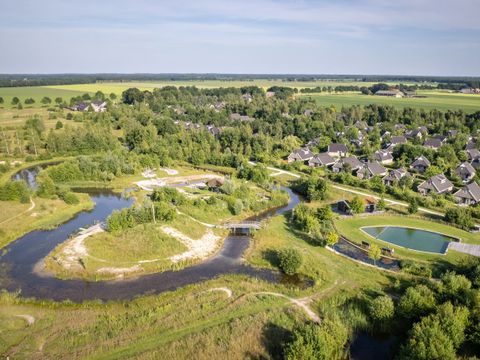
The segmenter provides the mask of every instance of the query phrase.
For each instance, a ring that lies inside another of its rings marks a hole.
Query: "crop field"
[[[418,91],[418,95],[425,95],[427,98],[396,98],[366,95],[355,93],[327,94],[314,94],[298,95],[314,99],[319,105],[326,106],[333,106],[340,109],[342,106],[363,105],[375,104],[382,105],[390,105],[399,108],[409,107],[428,110],[437,109],[441,111],[452,110],[462,110],[468,113],[472,113],[480,110],[480,95],[475,95],[450,93],[438,91]]]

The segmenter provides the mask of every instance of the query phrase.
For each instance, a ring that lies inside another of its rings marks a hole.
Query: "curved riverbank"
[[[114,210],[130,206],[133,201],[111,192],[104,191],[91,195],[92,199],[96,204],[93,210],[89,212],[82,212],[72,219],[53,230],[34,231],[18,239],[6,247],[6,252],[0,259],[0,287],[9,291],[20,291],[22,296],[43,299],[80,301],[95,299],[106,300],[129,299],[144,294],[158,293],[174,290],[187,285],[215,278],[222,275],[235,274],[246,275],[273,282],[279,281],[280,273],[267,269],[257,269],[243,263],[242,257],[250,242],[250,236],[228,236],[218,254],[208,260],[181,270],[150,274],[122,281],[87,282],[80,280],[62,280],[50,277],[43,277],[33,271],[34,267],[56,246],[67,239],[70,234],[97,221],[104,221],[109,214]],[[290,189],[284,188],[290,194],[290,200],[287,206],[266,212],[255,218],[262,219],[280,214],[290,210],[299,203],[299,198]]]

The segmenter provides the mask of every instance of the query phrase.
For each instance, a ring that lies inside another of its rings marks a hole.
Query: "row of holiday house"
[[[349,155],[348,147],[344,144],[338,143],[333,143],[328,146],[327,152],[315,154],[307,147],[296,150],[289,155],[287,159],[289,163],[300,161],[306,163],[311,167],[325,167],[336,173],[343,171],[349,171],[360,179],[369,180],[375,177],[381,177],[385,186],[393,186],[399,183],[403,177],[411,177],[412,175],[404,168],[389,170],[379,161],[369,161],[363,162],[353,155]],[[418,186],[418,192],[425,196],[429,194],[443,194],[452,193],[454,189],[453,183],[443,174],[439,174],[431,177],[423,182]],[[480,186],[475,182],[471,182],[453,194],[458,203],[464,205],[472,205],[480,203]],[[462,162],[455,170],[456,174],[461,178],[464,183],[472,181],[476,174],[475,168],[469,162]],[[421,174],[425,172],[431,164],[429,160],[424,156],[420,156],[410,164],[410,170]]]

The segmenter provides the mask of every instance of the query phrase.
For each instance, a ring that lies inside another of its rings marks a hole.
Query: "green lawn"
[[[480,110],[480,96],[467,94],[459,94],[436,91],[432,91],[426,92],[418,91],[419,94],[423,94],[427,96],[426,98],[395,98],[367,95],[363,95],[358,93],[330,94],[312,94],[298,95],[304,97],[309,97],[315,100],[319,105],[326,106],[333,106],[339,109],[343,106],[362,105],[376,104],[381,105],[390,105],[399,108],[411,107],[415,108],[428,110],[437,109],[442,111],[451,110],[456,110],[461,109],[468,113],[472,113]]]
[[[446,255],[424,253],[406,249],[374,238],[368,235],[359,228],[369,226],[396,225],[422,229],[440,233],[461,239],[462,242],[480,245],[480,234],[473,234],[451,226],[414,217],[390,215],[390,214],[379,215],[360,217],[357,216],[349,218],[337,219],[335,222],[336,227],[340,234],[357,243],[364,241],[377,244],[383,247],[387,246],[395,248],[395,256],[402,258],[410,258],[422,261],[430,261],[434,263],[444,261],[455,263],[470,256],[455,251],[449,250]]]

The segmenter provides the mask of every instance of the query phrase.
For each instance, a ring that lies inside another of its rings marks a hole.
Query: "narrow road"
[[[30,201],[31,205],[28,209],[14,216],[0,222],[0,225],[10,221],[28,212],[29,212],[34,209],[36,205],[32,198],[30,196]]]

